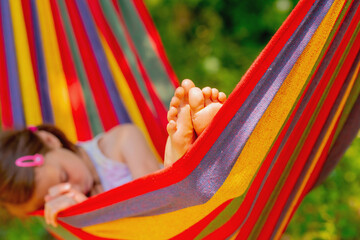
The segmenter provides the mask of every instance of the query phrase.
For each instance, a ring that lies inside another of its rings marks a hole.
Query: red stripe
[[[295,184],[297,179],[301,172],[306,160],[310,154],[317,139],[331,109],[338,95],[344,81],[358,52],[360,45],[360,34],[356,40],[354,44],[354,48],[350,51],[348,56],[335,81],[321,110],[315,122],[303,148],[298,157],[298,161],[294,165],[290,173],[288,178],[283,187],[272,210],[266,223],[266,228],[263,228],[264,234],[269,234],[269,230],[271,232],[278,218],[279,217],[289,195],[290,195],[292,188]],[[338,55],[343,52],[348,43],[347,38],[339,48]],[[332,62],[333,64],[327,69],[336,69],[336,62]],[[327,77],[330,78],[331,71],[328,71]],[[352,23],[355,23],[354,19]]]
[[[175,88],[179,86],[179,82],[175,73],[171,67],[159,35],[150,15],[145,6],[143,2],[138,0],[133,0],[134,5],[138,12],[138,15],[144,24],[145,27],[148,32],[149,35],[154,43],[154,48],[155,46],[154,52],[156,52],[162,61],[169,76],[173,85]]]
[[[1,10],[0,12],[0,87],[1,114],[2,128],[3,129],[8,129],[12,127],[13,125],[13,119],[11,102],[9,86],[8,81],[7,67],[6,60],[5,49],[3,37],[2,23]]]
[[[159,172],[137,180],[97,196],[65,211],[60,215],[64,217],[79,214],[90,211],[132,198],[137,196],[169,186],[180,181],[193,171],[217,139],[237,111],[246,99],[257,83],[286,43],[303,19],[312,5],[314,1],[302,0],[293,11],[251,67],[230,96],[208,127],[184,156],[182,159],[176,162],[171,166]]]
[[[165,128],[155,121],[154,117],[137,86],[137,84],[127,62],[126,58],[123,53],[121,48],[117,42],[115,37],[110,28],[102,12],[98,1],[88,1],[89,6],[95,21],[101,32],[105,38],[117,61],[127,81],[139,109],[142,114],[143,118],[151,137],[154,144],[160,156],[164,156],[165,142],[166,144],[167,134]]]
[[[143,78],[149,93],[153,104],[157,113],[157,116],[156,116],[162,127],[162,129],[166,129],[166,126],[168,122],[167,119],[167,111],[162,101],[159,99],[159,95],[154,88],[152,83],[143,66],[140,62],[140,60],[137,55],[137,61],[139,65],[141,74],[142,74]],[[167,134],[164,130],[166,136],[165,137],[166,140]]]
[[[325,163],[326,162],[330,147],[331,147],[331,144],[336,131],[337,131],[337,127],[340,120],[340,115],[332,132],[329,138],[326,146],[319,159],[318,163],[315,167],[308,181],[303,193],[301,194],[307,194],[314,186],[314,185],[318,178],[323,166]]]
[[[69,15],[73,26],[73,30],[75,34],[82,59],[92,91],[102,122],[106,131],[117,125],[118,121],[111,101],[103,82],[103,80],[92,49],[88,38],[76,5],[74,1],[66,0]]]
[[[40,89],[39,82],[39,74],[38,70],[36,57],[36,53],[35,49],[36,49],[34,37],[33,26],[32,16],[31,7],[30,1],[26,0],[22,0],[22,4],[27,34],[28,42],[29,47],[31,56],[33,70],[36,84],[37,92],[39,96]],[[40,102],[40,106],[42,105],[41,98],[38,96],[39,102]]]
[[[139,55],[133,42],[122,14],[118,5],[115,0],[113,0],[113,3],[118,14],[119,21],[121,22],[123,27],[126,39],[130,46],[130,47],[136,58],[137,64],[151,98],[153,104],[157,113],[157,117],[160,121],[163,127],[163,129],[166,129],[167,122],[167,111],[162,101],[160,100],[159,95],[154,88],[149,76],[148,75],[140,59]],[[164,137],[167,137],[167,133],[166,136]]]
[[[283,230],[284,231],[285,231],[292,217],[303,199],[311,189],[311,186],[312,188],[314,182],[322,169],[322,167],[326,160],[329,150],[331,146],[331,143],[335,134],[337,128],[335,127],[332,131],[332,132],[324,149],[320,157],[318,162],[315,167],[306,185],[299,198],[295,204],[294,208],[291,211],[290,217],[287,219],[286,224]],[[263,239],[263,233],[261,233],[258,238],[259,239]],[[273,233],[272,231],[265,234],[269,235],[268,236]],[[336,125],[337,126],[340,118],[338,118]],[[267,225],[267,224],[268,223],[264,224]]]
[[[312,189],[322,169],[322,168],[326,161],[330,150],[331,146],[333,140],[338,127],[338,125],[340,121],[341,115],[340,115],[330,136],[323,152],[322,153],[318,163],[315,167],[301,195],[302,195],[301,199]],[[298,201],[300,201],[299,204],[301,203],[301,200]],[[295,207],[294,211],[295,213],[295,209],[296,209]]]
[[[83,141],[88,140],[92,138],[92,134],[91,132],[87,114],[86,112],[84,96],[81,87],[81,85],[77,76],[70,50],[65,34],[62,23],[60,17],[59,11],[55,0],[51,0],[50,2],[53,15],[53,18],[59,46],[62,63],[63,70],[66,77],[71,105],[72,110],[72,114],[74,119],[78,140]]]

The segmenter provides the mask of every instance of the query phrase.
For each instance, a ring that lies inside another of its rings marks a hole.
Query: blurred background
[[[192,0],[144,0],[152,16],[161,37],[170,61],[179,79],[190,78],[200,87],[208,85],[218,88],[229,95],[232,90],[245,72],[280,26],[296,4],[296,0]],[[304,200],[289,225],[282,239],[360,239],[360,135],[354,142],[340,163],[330,176],[323,184],[312,191]],[[0,209],[0,239],[52,239],[36,221],[22,221],[10,218]]]

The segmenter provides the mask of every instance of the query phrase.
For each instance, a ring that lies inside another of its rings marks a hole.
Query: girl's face
[[[48,145],[51,150],[44,155],[44,163],[40,166],[35,167],[35,190],[31,199],[27,202],[23,204],[11,205],[7,206],[8,210],[13,214],[20,217],[26,215],[26,214],[42,208],[45,202],[44,199],[50,188],[62,183],[70,183],[73,189],[75,189],[85,194],[89,192],[93,186],[94,178],[91,173],[89,168],[81,157],[77,154],[69,150],[62,148],[60,141],[52,134],[44,131],[40,131],[36,134]]]

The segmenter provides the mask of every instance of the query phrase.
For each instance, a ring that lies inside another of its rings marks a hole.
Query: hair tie
[[[34,132],[38,131],[38,130],[37,126],[28,126],[27,129],[34,133]]]
[[[21,157],[17,159],[16,158],[15,164],[16,166],[21,167],[32,167],[39,166],[43,164],[44,160],[43,156],[40,154],[37,154],[33,155],[29,155]]]

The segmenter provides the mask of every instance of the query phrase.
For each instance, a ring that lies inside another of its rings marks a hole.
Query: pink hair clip
[[[44,160],[43,156],[40,154],[37,154],[33,155],[29,155],[18,158],[15,162],[16,166],[21,167],[32,167],[39,166],[43,164]]]
[[[35,132],[39,129],[35,126],[28,126],[28,130],[29,130],[34,133]]]

